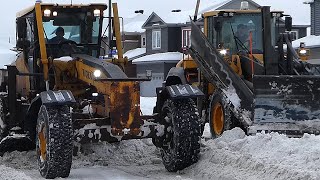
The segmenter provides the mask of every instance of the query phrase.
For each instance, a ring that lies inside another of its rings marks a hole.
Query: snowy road
[[[81,152],[78,156],[73,157],[73,163],[70,176],[67,180],[122,180],[128,179],[132,180],[141,179],[176,180],[204,179],[223,180],[320,180],[320,136],[317,136],[305,134],[302,138],[287,138],[286,136],[275,133],[267,134],[258,134],[255,136],[247,136],[240,128],[236,128],[224,133],[220,138],[214,139],[203,138],[199,162],[177,173],[168,173],[162,164],[159,150],[153,145],[150,139],[122,141],[118,143],[102,143],[87,145],[83,145]],[[3,157],[0,157],[0,180],[38,180],[42,179],[37,169],[36,154],[33,150],[28,152],[19,152],[5,153]],[[147,98],[142,106],[146,114],[153,107],[154,99]],[[205,137],[210,136],[208,130],[208,125],[204,133]]]

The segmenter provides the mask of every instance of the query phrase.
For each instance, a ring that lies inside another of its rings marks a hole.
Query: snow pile
[[[81,146],[81,151],[78,156],[74,157],[73,164],[73,168],[77,168],[82,167],[98,165],[101,166],[106,166],[110,165],[114,166],[118,165],[119,166],[139,165],[153,164],[157,164],[161,163],[161,159],[158,157],[159,153],[155,146],[152,144],[151,139],[145,139],[141,140],[129,140],[113,143],[108,143],[104,142],[95,144],[87,144]]]
[[[12,168],[7,167],[2,165],[0,165],[1,172],[0,175],[0,179],[3,180],[15,180],[13,179],[20,180],[32,180],[32,178],[31,178],[24,173],[22,172],[20,172]]]
[[[169,61],[176,62],[182,59],[183,58],[183,54],[179,52],[168,52],[166,53],[161,53],[153,54],[141,57],[142,58],[138,58],[134,60],[133,59],[133,64],[143,62],[155,62]]]
[[[234,128],[233,130],[227,131],[219,138],[205,142],[204,143],[206,146],[203,150],[201,158],[199,162],[184,171],[185,173],[198,178],[205,179],[213,179],[211,178],[222,179],[253,180],[259,179],[263,180],[278,179],[296,179],[313,180],[320,179],[319,165],[320,161],[320,146],[317,145],[320,143],[320,136],[317,136],[305,134],[302,138],[288,138],[284,135],[281,135],[277,133],[265,134],[258,134],[255,136],[245,136],[245,133],[239,128]]]
[[[38,167],[36,155],[36,151],[34,150],[30,151],[20,152],[18,151],[10,152],[5,153],[1,158],[0,156],[0,164],[3,164],[9,167],[11,167],[15,169],[37,169]]]
[[[125,53],[124,52],[124,57],[125,55],[128,59],[136,57],[142,55],[146,53],[146,48],[138,48],[130,50]]]

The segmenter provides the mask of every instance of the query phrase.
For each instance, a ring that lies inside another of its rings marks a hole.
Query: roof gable
[[[152,12],[152,13],[148,18],[144,24],[142,26],[143,30],[144,29],[151,27],[155,25],[161,26],[162,25],[166,25],[166,23],[154,12]]]
[[[226,9],[240,9],[241,5],[241,2],[243,1],[235,0],[229,0],[229,2],[224,2],[226,3],[221,6],[217,8],[217,10]],[[257,9],[261,6],[255,2],[251,0],[245,0],[247,1],[249,5],[249,9]]]

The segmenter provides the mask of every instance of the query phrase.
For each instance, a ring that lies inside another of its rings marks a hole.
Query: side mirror
[[[287,31],[291,31],[292,29],[292,17],[288,16],[286,16],[285,19],[285,28]]]

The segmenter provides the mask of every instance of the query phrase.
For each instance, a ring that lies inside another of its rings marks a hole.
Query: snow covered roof
[[[147,62],[176,62],[182,59],[183,58],[183,54],[179,52],[168,52],[164,53],[160,53],[148,55],[138,58],[134,60],[133,59],[133,64],[137,64]]]
[[[305,0],[304,2],[305,4],[309,4],[314,3],[314,0]]]
[[[194,12],[193,13],[191,9],[190,11],[171,12],[165,12],[157,13],[164,22],[168,24],[185,24],[185,23],[190,21],[189,15],[190,17]]]
[[[126,56],[130,61],[130,59],[135,57],[140,56],[146,53],[146,48],[138,48],[130,50],[125,53],[124,52],[124,56]]]
[[[271,6],[271,10],[276,11],[284,11],[284,13],[292,16],[293,24],[296,25],[309,25],[311,24],[310,19],[310,6],[303,3],[307,0],[252,0],[262,6]]]
[[[211,1],[207,3],[203,3],[201,4],[200,2],[199,14],[202,14],[206,12],[213,11],[228,3],[232,1],[233,0],[211,0]]]
[[[193,9],[189,10],[182,10],[178,12],[166,11],[157,11],[153,12],[155,13],[167,24],[185,24],[185,23],[190,21],[190,16],[193,17],[194,15],[195,10]],[[205,12],[214,10],[218,8],[231,1],[231,0],[210,0],[205,1],[202,1],[200,4],[198,16],[199,19],[204,12]],[[152,15],[151,13],[150,18]]]
[[[142,26],[148,18],[148,15],[143,14],[139,14],[128,18],[124,18],[124,23],[123,28],[124,32],[131,32],[142,33],[146,31],[143,28],[142,30]]]
[[[294,48],[298,48],[299,47],[301,42],[304,42],[307,48],[308,47],[315,47],[320,46],[320,36],[310,35],[305,37],[304,37],[296,40],[292,42],[292,45]]]

